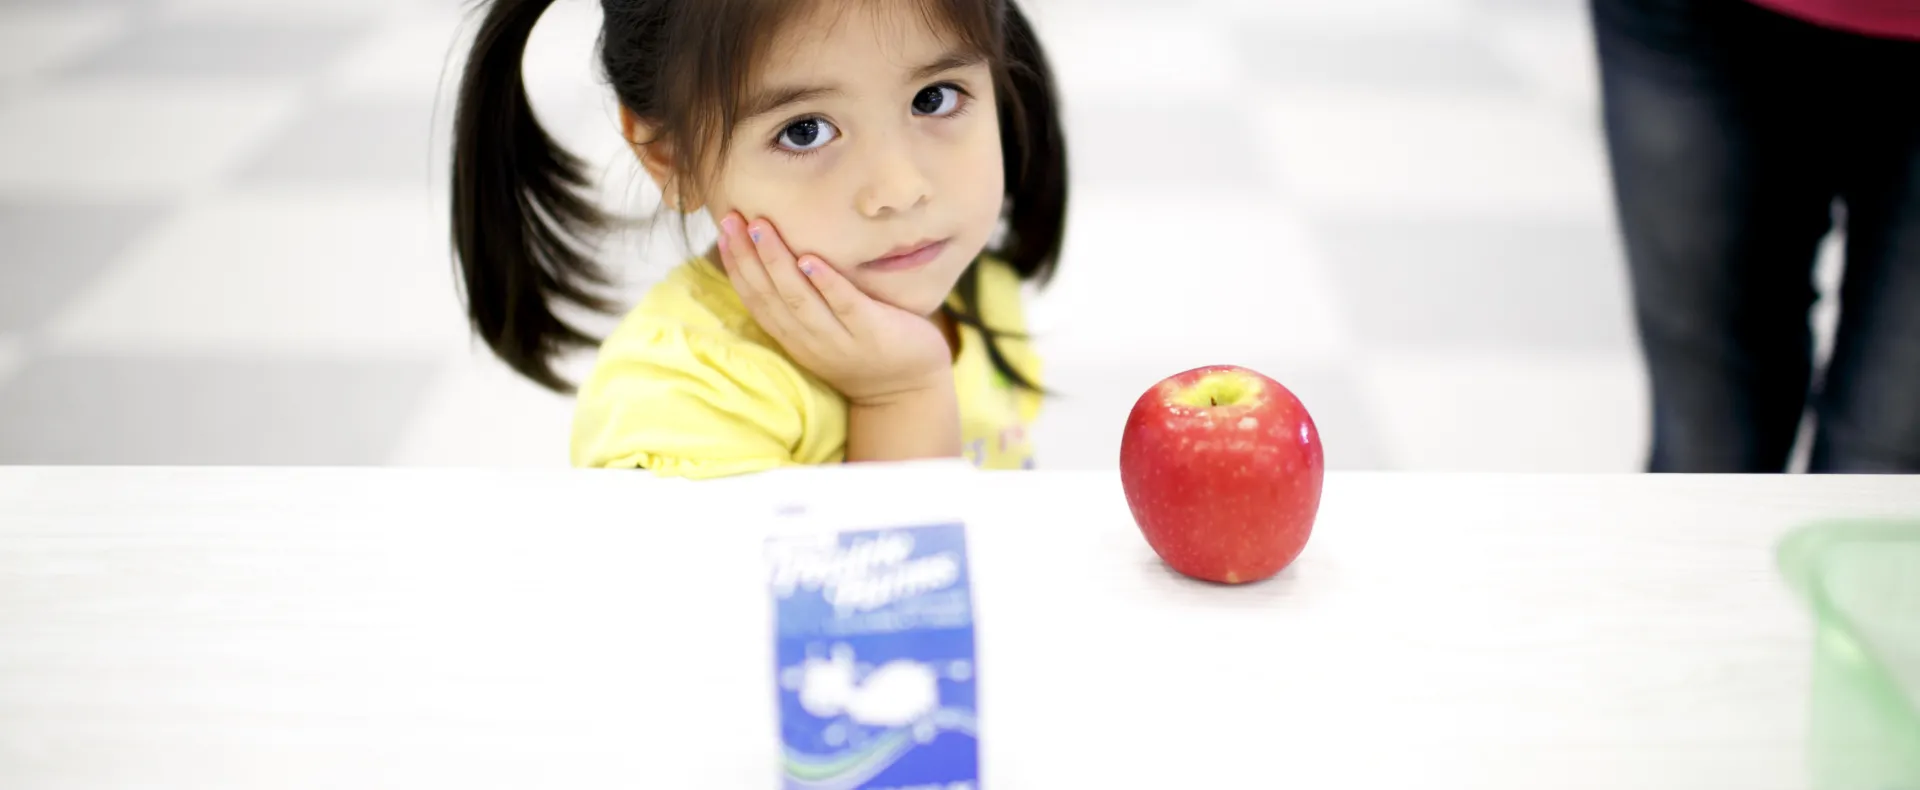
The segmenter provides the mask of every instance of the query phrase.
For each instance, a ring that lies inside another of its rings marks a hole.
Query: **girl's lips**
[[[943,252],[947,244],[947,239],[928,243],[908,252],[876,259],[861,265],[865,268],[878,271],[902,271],[917,268],[933,261]]]

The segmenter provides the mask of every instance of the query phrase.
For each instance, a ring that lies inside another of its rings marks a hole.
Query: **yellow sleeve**
[[[757,472],[800,463],[794,456],[805,431],[803,392],[792,367],[770,350],[744,341],[693,334],[679,327],[655,325],[617,334],[604,345],[594,371],[579,392],[572,438],[572,462],[579,467],[642,468],[664,476],[708,478]]]

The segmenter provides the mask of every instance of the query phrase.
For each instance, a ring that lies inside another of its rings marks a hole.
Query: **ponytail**
[[[573,387],[554,370],[554,359],[568,350],[593,346],[595,338],[557,313],[557,308],[570,306],[600,313],[612,312],[614,303],[605,293],[611,279],[590,256],[591,243],[607,222],[586,191],[590,184],[581,161],[558,146],[541,127],[531,111],[522,77],[522,59],[534,25],[553,0],[492,0],[480,25],[460,85],[455,123],[452,177],[452,233],[472,328],[508,366],[543,386],[564,393]]]

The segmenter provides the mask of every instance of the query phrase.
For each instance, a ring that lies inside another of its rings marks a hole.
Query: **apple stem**
[[[1217,399],[1210,396],[1210,406],[1217,406]]]

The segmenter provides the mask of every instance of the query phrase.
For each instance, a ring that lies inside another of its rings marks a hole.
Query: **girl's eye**
[[[822,147],[837,137],[839,131],[830,123],[816,117],[793,122],[782,130],[777,141],[778,146],[785,150],[796,153],[808,153]]]
[[[928,87],[917,93],[913,101],[913,110],[918,114],[939,117],[953,114],[958,108],[962,94],[956,86],[943,84]]]

